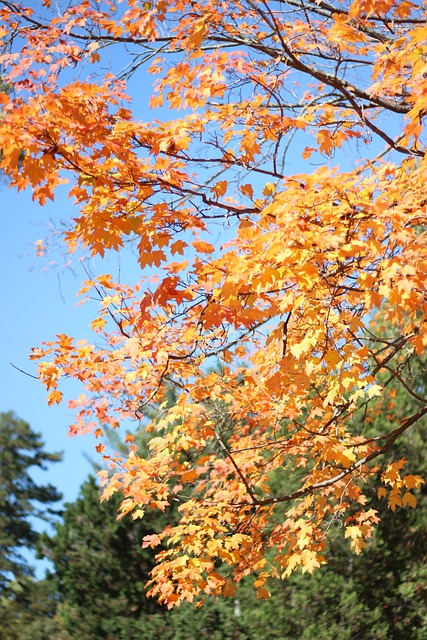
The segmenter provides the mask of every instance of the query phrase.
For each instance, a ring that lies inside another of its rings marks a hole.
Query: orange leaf
[[[49,393],[47,397],[47,401],[49,405],[55,404],[59,404],[61,402],[63,395],[61,391],[54,389]]]

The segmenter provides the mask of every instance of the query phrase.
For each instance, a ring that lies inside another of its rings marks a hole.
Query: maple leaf
[[[152,534],[145,536],[143,539],[142,547],[145,548],[149,547],[153,548],[157,546],[161,543],[161,540],[157,534]]]
[[[54,404],[58,404],[62,401],[63,394],[61,391],[57,390],[53,390],[48,394],[47,399],[47,403],[50,405]]]
[[[412,494],[406,491],[402,497],[402,506],[404,507],[408,505],[413,508],[416,508],[417,502],[417,501],[416,497]]]
[[[209,254],[214,252],[215,251],[215,247],[210,243],[205,241],[200,240],[196,240],[191,243],[192,245],[198,252],[203,253],[207,253]]]
[[[349,526],[346,530],[345,535],[346,539],[347,537],[351,538],[351,545],[354,550],[359,555],[366,544],[363,538],[364,533],[363,526]]]
[[[253,187],[250,183],[243,185],[240,188],[240,192],[241,190],[242,194],[246,195],[251,199],[253,199],[254,191],[253,192]]]

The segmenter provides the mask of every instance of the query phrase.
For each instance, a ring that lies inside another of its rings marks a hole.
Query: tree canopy
[[[326,553],[328,564],[311,576],[294,575],[283,581],[270,579],[271,599],[257,602],[250,579],[246,578],[238,585],[234,599],[208,598],[204,607],[195,609],[189,603],[170,611],[145,598],[144,585],[155,562],[155,549],[141,549],[138,541],[145,535],[163,530],[165,523],[177,523],[177,509],[164,514],[148,510],[144,519],[133,522],[130,518],[116,519],[120,496],[116,494],[108,501],[99,502],[100,487],[93,477],[88,477],[74,503],[66,504],[53,533],[42,535],[38,542],[39,554],[51,561],[51,569],[44,580],[35,580],[30,576],[9,583],[0,596],[3,640],[44,640],[51,637],[60,640],[110,640],[131,640],[143,636],[149,640],[191,640],[196,637],[223,640],[255,640],[259,638],[315,640],[351,640],[356,637],[373,637],[377,640],[424,640],[427,628],[426,597],[427,540],[425,507],[427,492],[424,486],[419,496],[420,508],[391,512],[384,501],[375,497],[376,477],[371,477],[368,493],[373,494],[373,505],[378,511],[380,522],[362,555],[355,556],[344,540],[339,522],[331,527]],[[408,470],[416,469],[426,475],[425,417],[400,439],[392,453],[395,459],[403,456],[408,459]],[[389,406],[372,421],[370,428],[373,436],[411,410],[412,398],[404,389],[393,383],[388,392],[395,390],[394,415],[388,415]],[[414,361],[413,372],[418,378],[420,392],[424,393],[426,378],[420,362]],[[146,435],[140,429],[136,441],[141,456],[146,449]],[[114,432],[106,431],[110,445],[123,449]]]
[[[258,596],[266,596],[268,576],[288,576],[297,568],[310,572],[323,564],[326,539],[333,524],[340,521],[354,551],[361,552],[379,517],[366,492],[370,476],[378,478],[378,495],[392,507],[415,507],[421,476],[405,473],[405,460],[391,455],[397,439],[427,414],[427,403],[412,372],[413,358],[423,354],[427,345],[426,300],[427,267],[424,122],[427,100],[427,3],[402,0],[312,0],[198,0],[44,2],[39,10],[26,3],[0,0],[0,63],[5,84],[14,90],[1,94],[1,167],[15,189],[31,188],[41,204],[66,187],[76,209],[62,238],[70,253],[84,249],[95,256],[118,251],[135,260],[140,276],[124,284],[110,274],[96,274],[82,284],[82,295],[99,298],[99,310],[91,326],[96,336],[83,342],[62,333],[32,352],[51,404],[62,401],[61,379],[77,379],[84,391],[68,404],[78,411],[70,433],[93,429],[101,440],[103,426],[117,426],[123,419],[142,419],[147,406],[166,400],[158,417],[143,422],[151,437],[148,451],[142,457],[130,441],[128,456],[111,455],[101,441],[97,448],[112,467],[103,474],[104,497],[122,491],[121,513],[142,518],[146,505],[163,510],[171,503],[179,504],[180,522],[146,538],[144,545],[168,544],[157,556],[151,592],[170,606],[214,594],[232,594],[235,581],[255,571]],[[387,404],[393,414],[392,381],[407,391],[414,401],[405,415],[373,436],[369,424]],[[175,405],[166,403],[170,384],[180,393]],[[153,112],[150,116],[140,107],[148,102]]]
[[[148,512],[145,518],[135,523],[129,518],[116,521],[117,511],[120,502],[118,494],[108,501],[99,502],[101,489],[94,478],[90,477],[82,486],[77,501],[64,506],[63,521],[57,525],[54,535],[45,535],[40,546],[41,554],[52,562],[53,568],[48,580],[56,587],[60,625],[70,639],[107,640],[136,640],[142,637],[152,640],[185,640],[196,637],[205,638],[246,638],[247,634],[237,635],[240,625],[234,614],[233,602],[213,600],[202,609],[196,610],[190,605],[171,611],[145,596],[145,586],[155,562],[155,551],[149,548],[141,549],[141,540],[143,536],[163,529],[166,524],[176,520],[177,513],[164,515],[158,512]]]
[[[154,553],[149,549],[141,550],[141,538],[156,527],[161,530],[156,514],[140,523],[117,521],[118,500],[114,499],[100,504],[100,488],[93,475],[82,486],[77,500],[65,506],[62,522],[57,524],[54,536],[45,534],[41,541],[40,552],[52,562],[55,569],[53,576],[57,584],[57,589],[63,600],[60,612],[64,622],[64,627],[71,638],[139,638],[144,633],[146,637],[155,637],[165,625],[161,607],[153,599],[147,600],[145,593],[145,585],[154,562]]]

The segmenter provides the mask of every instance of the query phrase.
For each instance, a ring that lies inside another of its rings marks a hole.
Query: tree
[[[10,588],[11,580],[20,583],[33,574],[33,569],[26,558],[22,555],[24,549],[34,550],[40,534],[36,531],[34,518],[52,522],[55,511],[50,508],[51,505],[61,499],[61,495],[51,484],[41,485],[32,480],[30,468],[34,467],[45,470],[48,463],[60,461],[62,456],[57,453],[48,453],[44,451],[40,435],[32,431],[28,423],[20,419],[12,412],[0,413],[0,583],[0,594],[2,595]]]
[[[62,523],[57,524],[54,536],[45,535],[41,542],[41,552],[54,564],[57,588],[62,600],[60,612],[64,628],[72,638],[139,638],[143,632],[153,638],[164,625],[161,607],[151,600],[147,600],[144,590],[145,582],[154,563],[153,554],[140,548],[142,536],[152,531],[153,521],[141,524],[116,520],[118,500],[100,503],[100,489],[93,476],[82,485],[80,494],[76,501],[65,506]]]
[[[242,622],[247,627],[257,629],[259,637],[331,640],[338,637],[343,640],[360,637],[390,640],[420,640],[425,637],[427,629],[426,603],[427,531],[426,509],[427,492],[424,486],[420,495],[420,508],[415,510],[398,508],[394,512],[388,508],[385,500],[376,497],[377,478],[371,477],[366,494],[372,496],[372,505],[377,511],[380,521],[363,554],[355,556],[343,540],[340,522],[331,525],[326,556],[329,562],[311,576],[293,575],[287,581],[271,583],[272,598],[260,607],[248,606],[246,599],[248,594],[240,592],[243,613]],[[395,460],[407,458],[410,471],[416,469],[426,476],[426,419],[425,417],[399,440],[392,454]],[[396,396],[391,407],[384,405],[382,414],[376,416],[370,428],[373,436],[382,432],[386,424],[389,428],[415,407],[413,397],[393,380],[388,387],[390,397]],[[425,396],[425,368],[422,363],[414,361],[412,374],[417,378],[419,392]]]
[[[121,513],[141,517],[146,506],[161,508],[179,501],[180,522],[143,543],[155,546],[167,540],[153,572],[152,593],[170,605],[214,594],[232,594],[235,581],[254,571],[258,596],[267,596],[267,576],[288,576],[299,567],[308,573],[321,566],[331,521],[340,520],[353,549],[360,553],[379,518],[366,493],[367,479],[374,475],[391,508],[415,505],[422,478],[404,471],[404,461],[391,455],[397,440],[427,413],[427,405],[411,373],[412,359],[424,353],[427,342],[426,303],[425,155],[424,124],[427,96],[427,28],[424,2],[356,0],[331,3],[306,0],[269,0],[121,2],[71,1],[58,10],[47,0],[39,13],[25,4],[0,1],[3,75],[14,91],[4,95],[0,134],[3,156],[0,167],[18,190],[30,186],[41,205],[66,181],[78,212],[63,237],[71,253],[83,247],[94,255],[123,250],[133,241],[141,280],[123,285],[107,273],[87,279],[81,291],[99,298],[100,308],[91,326],[100,339],[81,343],[64,334],[32,351],[51,404],[61,401],[60,378],[76,378],[86,390],[70,403],[78,412],[71,433],[92,429],[102,439],[102,425],[117,426],[124,418],[139,417],[149,403],[162,402],[168,384],[181,391],[176,406],[167,406],[147,427],[152,436],[148,456],[141,457],[130,442],[128,458],[108,454],[101,441],[98,447],[113,470],[103,475],[105,497],[122,491]],[[397,381],[417,401],[412,411],[373,437],[368,424],[388,401],[388,379]],[[138,89],[154,76],[151,121],[140,121]],[[387,332],[373,329],[377,314],[386,320]],[[222,222],[223,244],[216,246],[214,232]],[[208,373],[213,362],[221,369]]]
[[[56,608],[55,595],[46,583],[34,580],[34,568],[28,558],[28,553],[35,550],[40,537],[35,521],[40,520],[52,523],[57,512],[52,508],[53,503],[61,499],[61,494],[50,484],[39,484],[31,477],[31,471],[35,468],[46,470],[49,464],[62,460],[59,453],[46,453],[40,434],[33,432],[29,424],[19,418],[12,412],[0,413],[0,615],[2,622],[2,639],[9,640],[43,639],[52,632],[58,640],[62,639],[54,618]]]
[[[18,582],[10,582],[7,590],[0,598],[0,607],[2,623],[2,640],[46,640],[46,638],[55,638],[55,640],[70,640],[69,636],[65,633],[60,622],[57,610],[58,604],[58,594],[52,581],[48,579],[38,580],[27,578]]]

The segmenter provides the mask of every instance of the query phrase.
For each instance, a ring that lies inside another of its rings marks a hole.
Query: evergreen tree
[[[257,600],[250,579],[239,584],[234,599],[207,599],[202,609],[194,609],[189,603],[169,612],[144,596],[144,585],[153,562],[152,549],[139,549],[139,539],[163,524],[154,520],[154,514],[147,513],[145,521],[116,520],[117,503],[113,500],[99,504],[99,488],[92,477],[83,486],[77,502],[66,506],[63,524],[57,526],[56,536],[46,544],[46,552],[53,561],[60,601],[59,617],[71,640],[140,640],[192,640],[196,638],[214,640],[340,640],[424,640],[427,632],[427,557],[426,514],[427,492],[421,492],[419,509],[391,512],[384,503],[373,496],[372,507],[378,509],[381,521],[372,539],[361,555],[356,556],[337,528],[328,550],[328,565],[312,575],[295,574],[285,580],[270,581],[270,600]],[[421,456],[426,470],[427,462],[423,449],[425,441],[421,429],[412,433],[401,445],[409,459]]]
[[[1,640],[69,640],[69,637],[62,628],[58,611],[58,595],[54,581],[48,579],[38,580],[28,577],[18,582],[10,582],[7,591],[0,598],[1,622]]]
[[[377,498],[378,477],[371,479],[370,507],[377,510],[380,521],[366,547],[360,555],[355,555],[341,534],[342,522],[331,521],[332,533],[326,553],[328,563],[312,575],[295,574],[281,582],[270,582],[272,598],[256,608],[245,590],[240,593],[243,623],[247,628],[257,629],[259,638],[271,640],[356,640],[425,640],[427,635],[427,488],[424,484],[417,495],[418,505],[416,509],[397,507],[394,512],[387,507],[387,500]],[[382,411],[365,414],[363,427],[366,436],[371,437],[394,429],[411,412],[416,412],[427,396],[427,377],[424,363],[409,350],[400,366],[400,377],[405,380],[406,390],[401,390],[388,372],[384,372],[383,383],[389,392],[380,399]],[[400,437],[390,461],[404,457],[408,461],[406,471],[427,476],[427,420],[425,416],[414,428]]]
[[[162,624],[161,608],[156,602],[145,597],[144,584],[153,565],[152,551],[140,549],[142,536],[151,531],[155,523],[149,519],[140,524],[116,519],[118,504],[114,498],[110,501],[100,503],[100,490],[94,477],[90,477],[81,487],[80,495],[74,503],[66,504],[61,524],[56,525],[56,534],[51,538],[45,535],[41,542],[43,555],[47,556],[54,564],[57,587],[63,601],[60,611],[64,626],[72,638],[91,640],[106,639],[117,640],[121,638],[128,640],[150,636],[150,631]],[[144,613],[144,626],[139,624]]]
[[[61,495],[51,484],[41,485],[35,482],[31,475],[31,468],[46,470],[48,463],[60,461],[62,456],[57,453],[48,453],[43,450],[43,443],[39,434],[33,432],[28,423],[20,419],[12,412],[0,413],[0,596],[8,589],[11,580],[21,582],[27,577],[33,575],[33,569],[23,555],[24,549],[34,550],[39,537],[34,524],[34,517],[49,521],[56,512],[50,508],[52,504],[60,500]]]

